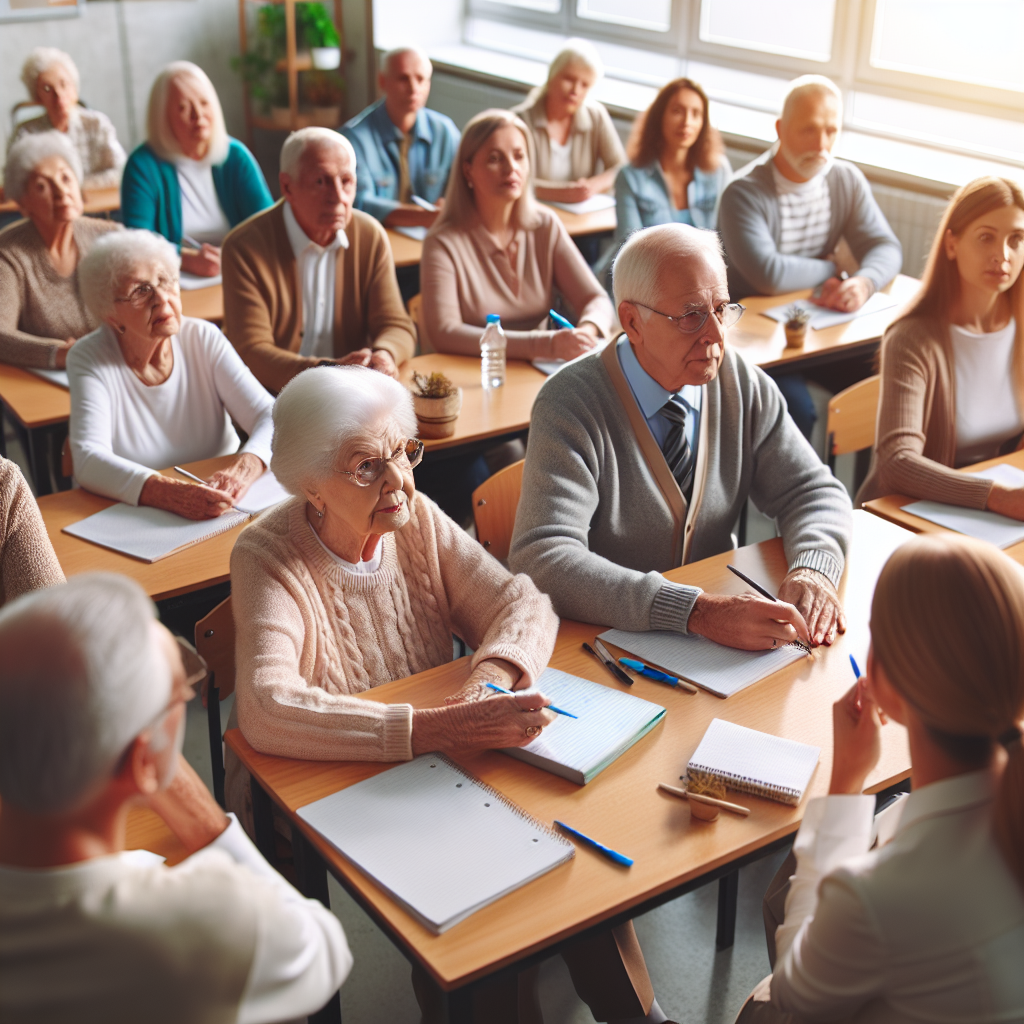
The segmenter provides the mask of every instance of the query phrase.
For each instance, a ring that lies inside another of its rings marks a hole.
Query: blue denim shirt
[[[399,146],[403,132],[390,120],[383,99],[364,110],[339,129],[352,143],[357,156],[357,188],[354,206],[383,222],[390,212],[398,206],[399,172]],[[417,114],[408,155],[410,180],[413,193],[430,202],[443,197],[460,140],[460,133],[452,120],[443,114],[423,108]]]

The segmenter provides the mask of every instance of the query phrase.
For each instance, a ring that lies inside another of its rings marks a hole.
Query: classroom
[[[0,1021],[274,1024],[741,1024],[1024,1022],[1024,123],[1023,0],[0,0]]]

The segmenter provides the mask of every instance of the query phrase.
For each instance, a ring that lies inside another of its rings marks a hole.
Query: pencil
[[[658,788],[684,799],[693,800],[726,809],[743,816],[747,816],[751,813],[750,809],[744,806],[701,794],[691,793],[686,789],[659,782]]]

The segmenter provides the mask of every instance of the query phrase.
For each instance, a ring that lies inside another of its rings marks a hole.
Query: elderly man
[[[370,214],[389,227],[431,226],[437,214],[413,203],[414,196],[432,203],[442,201],[461,136],[453,121],[444,115],[426,108],[433,69],[428,58],[416,48],[390,50],[384,57],[378,80],[383,97],[345,124],[340,131],[352,142],[358,159],[356,208]]]
[[[514,571],[528,573],[562,616],[630,630],[665,630],[700,634],[722,644],[743,649],[766,649],[794,640],[828,644],[846,627],[836,591],[851,530],[850,498],[794,427],[777,387],[762,371],[747,364],[726,345],[726,328],[738,320],[743,308],[729,302],[725,267],[715,234],[678,223],[636,231],[624,245],[614,265],[614,293],[625,334],[598,354],[575,361],[546,382],[534,405],[522,492],[509,559]],[[720,596],[664,580],[662,572],[733,548],[731,531],[748,497],[779,525],[790,568],[775,602],[752,595]]]
[[[415,353],[415,329],[402,303],[386,232],[373,218],[352,208],[356,187],[356,157],[347,138],[324,128],[307,128],[290,134],[282,147],[280,181],[283,200],[238,226],[225,238],[222,255],[225,312],[224,331],[259,381],[275,393],[302,369],[323,363],[360,364],[396,376],[398,366]]]
[[[177,643],[154,618],[154,608],[138,584],[118,575],[86,574],[66,584],[22,596],[0,611],[0,930],[0,1019],[7,1021],[99,1020],[269,1022],[303,1016],[321,1007],[349,973],[352,961],[339,921],[316,901],[303,898],[260,857],[235,820],[225,815],[179,753],[184,731],[184,703],[192,694]],[[139,802],[157,813],[177,836],[190,856],[171,869],[150,855],[124,852],[128,807]]]

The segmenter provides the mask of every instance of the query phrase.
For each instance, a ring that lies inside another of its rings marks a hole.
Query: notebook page
[[[808,324],[809,328],[815,330],[822,330],[848,322],[858,318],[891,308],[898,304],[898,300],[883,292],[876,292],[858,310],[851,312],[841,312],[820,306],[807,299],[798,300],[762,311],[762,315],[781,323],[786,321],[786,310],[792,305],[811,313],[811,318]]]
[[[1004,549],[1024,540],[1024,523],[989,511],[965,508],[931,501],[917,501],[904,506],[905,511],[953,531],[988,542],[999,548]]]
[[[297,810],[298,815],[321,833],[340,852],[399,900],[427,927],[439,934],[475,911],[572,858],[575,848],[568,842],[505,801],[493,791],[436,754],[426,754]]]
[[[288,499],[292,496],[277,480],[271,471],[267,470],[252,484],[240,500],[237,506],[240,511],[251,513],[257,513]]]
[[[668,631],[633,632],[611,629],[599,635],[601,639],[633,654],[642,660],[683,678],[723,698],[735,693],[805,656],[806,651],[794,645],[786,645],[775,650],[743,651],[723,646],[698,635],[683,635]]]
[[[69,390],[69,378],[66,370],[60,369],[44,369],[40,368],[26,367],[28,371],[49,382],[66,390]]]
[[[801,800],[820,757],[820,748],[764,733],[716,718],[712,720],[700,744],[689,761],[688,768],[709,771],[715,774],[789,792]]]
[[[222,276],[218,275],[211,277],[205,277],[182,271],[179,276],[179,290],[186,291],[200,290],[217,286],[222,285]]]

